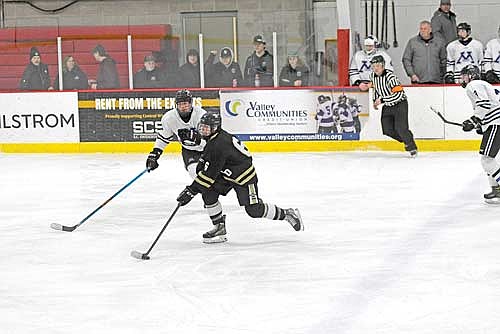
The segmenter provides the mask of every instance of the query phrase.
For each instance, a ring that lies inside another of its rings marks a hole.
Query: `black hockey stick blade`
[[[445,118],[442,114],[442,113],[435,109],[434,107],[430,106],[429,109],[439,116],[444,123],[458,126],[462,127],[462,124],[460,123],[450,121]]]
[[[56,230],[70,232],[74,231],[76,228],[76,226],[65,226],[57,223],[53,223],[49,226],[52,228]]]
[[[135,258],[137,259],[144,260],[149,260],[150,258],[147,254],[141,253],[137,251],[133,250],[130,255]]]

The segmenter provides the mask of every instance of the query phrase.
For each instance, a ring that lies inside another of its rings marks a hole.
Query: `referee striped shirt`
[[[403,88],[398,78],[394,74],[392,70],[385,69],[380,76],[376,75],[373,71],[370,75],[370,78],[374,92],[373,100],[380,99],[382,103],[388,106],[393,106],[407,99],[406,95],[403,90]]]

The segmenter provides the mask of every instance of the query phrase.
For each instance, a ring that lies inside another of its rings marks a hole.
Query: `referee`
[[[409,152],[411,157],[417,156],[417,147],[412,133],[409,129],[408,120],[408,106],[407,97],[399,80],[391,70],[385,69],[385,60],[381,55],[375,55],[370,62],[373,71],[370,75],[371,84],[374,89],[373,106],[377,110],[379,105],[383,103],[381,121],[383,134],[405,144],[405,150]]]

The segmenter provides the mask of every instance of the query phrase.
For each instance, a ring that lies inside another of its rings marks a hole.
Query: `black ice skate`
[[[289,222],[293,228],[297,231],[304,230],[304,227],[300,213],[298,209],[297,209],[290,208],[285,210],[285,220]]]
[[[487,204],[500,204],[500,186],[492,186],[492,191],[489,193],[484,194],[484,198]]]
[[[213,229],[203,234],[203,242],[206,243],[220,243],[225,242],[227,241],[225,225],[225,216],[224,214],[220,220],[221,222],[217,224],[215,224]]]
[[[410,150],[409,153],[411,158],[416,158],[416,157],[418,153],[418,152],[415,148],[414,150]]]

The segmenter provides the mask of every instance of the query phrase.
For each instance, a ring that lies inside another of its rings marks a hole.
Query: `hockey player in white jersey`
[[[182,154],[184,165],[190,176],[194,179],[196,176],[196,167],[199,159],[204,149],[206,142],[198,132],[198,127],[201,117],[207,112],[200,107],[192,105],[192,93],[188,90],[178,90],[175,97],[176,108],[170,110],[165,113],[161,120],[163,129],[157,133],[157,137],[153,149],[147,157],[146,166],[149,172],[159,167],[158,160],[167,145],[172,141],[178,139],[182,146]]]
[[[340,126],[340,132],[345,133],[356,133],[360,132],[360,126],[359,117],[357,112],[357,108],[353,108],[349,103],[346,95],[343,94],[338,97],[338,101],[334,108],[333,112],[337,119]]]
[[[485,201],[488,203],[500,203],[500,165],[495,159],[500,149],[500,91],[495,90],[493,86],[485,81],[481,80],[481,75],[479,67],[473,65],[469,65],[461,70],[461,84],[465,89],[474,109],[473,116],[463,122],[462,127],[464,131],[471,131],[475,129],[478,133],[483,135],[480,147],[481,163],[488,177],[492,190],[490,193],[484,194]]]
[[[471,26],[467,23],[461,23],[457,25],[457,33],[459,38],[449,43],[446,49],[447,53],[447,72],[444,77],[444,83],[460,83],[460,74],[462,69],[469,65],[474,65],[481,68],[483,60],[483,46],[481,42],[472,38],[471,33]]]
[[[361,91],[368,91],[370,80],[370,74],[372,71],[370,61],[376,55],[380,55],[385,59],[386,69],[393,70],[392,61],[389,55],[384,51],[378,49],[378,40],[373,36],[368,36],[364,41],[364,49],[355,53],[350,63],[349,72],[350,81],[353,86],[358,86]]]
[[[318,106],[317,110],[316,119],[318,122],[318,133],[337,133],[336,121],[334,118],[333,110],[333,106],[334,102],[332,102],[330,97],[322,95],[318,96]]]
[[[498,37],[491,40],[487,43],[484,58],[484,62],[485,80],[488,82],[493,84],[500,83],[500,25],[498,31]]]

